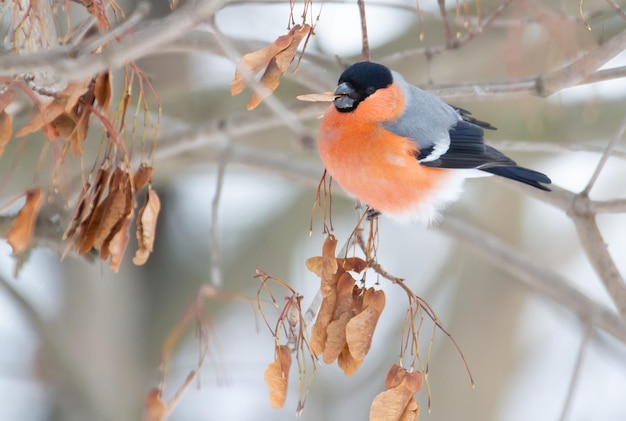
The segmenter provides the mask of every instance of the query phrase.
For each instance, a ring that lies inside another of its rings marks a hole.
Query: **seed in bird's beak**
[[[298,95],[296,98],[299,100],[307,102],[333,102],[336,98],[334,92],[328,90],[328,92],[309,94],[302,95]]]

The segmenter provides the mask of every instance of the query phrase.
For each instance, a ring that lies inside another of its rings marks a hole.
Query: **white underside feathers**
[[[426,199],[415,205],[409,206],[402,212],[393,214],[389,213],[388,216],[399,221],[404,223],[408,222],[417,224],[423,226],[428,226],[441,220],[441,212],[451,203],[457,200],[463,191],[464,182],[466,178],[475,178],[479,177],[490,176],[491,174],[475,169],[459,169],[457,170],[448,170],[446,176],[441,179],[440,185],[426,196]]]

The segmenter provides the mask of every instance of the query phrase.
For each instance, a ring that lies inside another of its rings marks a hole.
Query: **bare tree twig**
[[[258,113],[245,113],[209,121],[204,126],[190,128],[163,136],[158,142],[159,146],[155,154],[155,159],[162,160],[192,150],[208,147],[218,152],[227,146],[227,140],[281,126],[281,120],[271,113],[260,109]],[[565,212],[569,211],[576,199],[576,195],[569,191],[553,185],[552,192],[548,193],[519,184],[505,180],[494,178],[496,181],[505,183],[508,187],[552,205]],[[553,151],[564,150],[601,152],[602,148],[590,145],[562,144],[555,143],[524,141],[500,141],[491,143],[501,149],[508,150],[541,151]],[[626,211],[626,200],[600,201],[593,201],[588,199],[586,214],[593,213],[616,213]],[[288,106],[297,118],[304,120],[320,115],[328,105],[316,103],[312,104],[299,102]],[[613,151],[613,155],[626,159],[626,153],[621,151]],[[251,152],[252,156],[259,152]]]
[[[326,91],[332,87],[336,82],[336,75],[326,70],[327,66],[334,66],[336,62],[325,57],[306,50],[303,59],[303,64],[299,66],[296,72],[288,71],[283,76],[300,84],[316,92]],[[186,34],[182,37],[166,45],[154,54],[175,53],[193,53],[208,54],[223,57],[225,56],[223,49],[219,46],[214,33],[200,30],[194,30]],[[237,51],[254,51],[266,46],[268,44],[260,41],[241,39],[229,37],[229,41]]]
[[[624,20],[626,20],[626,14],[617,3],[613,0],[606,0],[609,5],[613,8],[617,15],[621,17]]]
[[[223,4],[224,0],[192,1],[180,7],[174,12],[158,21],[150,21],[137,26],[132,34],[122,38],[119,43],[112,44],[99,54],[75,54],[83,50],[83,43],[79,43],[73,50],[63,46],[44,52],[28,55],[3,55],[0,76],[11,76],[15,74],[42,71],[52,71],[68,80],[89,77],[104,70],[118,67],[130,61],[167,50],[168,43],[174,42],[185,35],[200,23],[212,17]],[[598,48],[586,56],[566,68],[551,73],[518,80],[477,84],[443,85],[430,89],[437,95],[448,98],[455,97],[511,93],[532,93],[538,95],[547,95],[553,92],[556,86],[563,88],[575,84],[595,82],[620,77],[626,74],[626,69],[611,69],[594,72],[588,69],[594,70],[614,56],[615,51],[624,49],[625,33],[622,33]],[[503,3],[487,18],[483,22],[483,29],[493,22],[513,0],[508,0]],[[416,50],[392,55],[380,60],[387,64],[391,64],[414,55]],[[455,48],[460,46],[477,36],[481,31],[473,31],[456,43]],[[418,50],[423,54],[437,54],[439,50],[430,48]],[[84,42],[90,45],[95,41],[88,39]],[[577,71],[582,74],[576,76]]]
[[[502,15],[503,9],[501,4],[497,10],[497,14],[491,15],[494,22],[490,22],[489,27],[494,27],[508,29],[514,27],[521,27],[533,23],[540,23],[536,16],[525,16],[521,19],[510,18]],[[391,3],[383,1],[368,0],[368,5],[403,11],[415,12],[416,6],[410,3],[393,2]],[[232,0],[225,4],[223,9],[230,7],[255,4],[284,4],[284,0]],[[478,15],[465,15],[464,20],[480,32],[486,26],[482,23],[486,20]],[[422,9],[417,9],[420,14],[434,20],[441,20],[441,13]],[[581,17],[579,13],[568,15],[561,15],[560,18],[574,22],[581,22]],[[588,20],[603,15],[602,10],[587,12],[584,17]],[[325,4],[355,4],[350,0],[325,0]]]
[[[65,43],[74,47],[75,48],[80,42],[84,41],[85,37],[90,30],[97,25],[97,19],[94,15],[90,15],[83,20],[82,20],[78,26],[74,28]]]
[[[461,38],[453,42],[449,42],[442,46],[437,47],[421,48],[394,53],[383,58],[380,61],[390,65],[410,58],[415,56],[422,55],[428,57],[432,57],[443,53],[452,49],[457,49],[462,46],[467,44],[476,38],[481,34],[497,20],[505,10],[514,0],[504,0],[487,18],[478,20],[479,26],[475,30],[471,31]]]
[[[595,201],[588,198],[583,198],[574,193],[555,185],[550,185],[552,192],[546,193],[511,181],[498,178],[493,178],[494,181],[506,184],[510,188],[519,192],[527,196],[532,197],[543,202],[551,205],[567,213],[574,213],[583,216],[593,216],[600,213],[621,213],[626,212],[626,199],[619,199],[604,201]]]
[[[599,70],[593,73],[579,83],[579,85],[583,85],[621,78],[626,76],[626,66],[619,66],[612,68]]]
[[[555,71],[517,80],[509,80],[499,84],[493,82],[483,85],[478,83],[470,84],[465,84],[465,88],[473,89],[475,93],[484,95],[488,93],[492,94],[516,92],[530,93],[544,97],[549,96],[565,88],[587,83],[591,83],[623,76],[626,71],[625,68],[600,70],[597,69],[626,49],[626,30],[593,49],[572,63]],[[400,52],[383,58],[381,62],[392,64],[415,55],[424,55],[428,57],[444,52],[448,47],[440,47],[438,48],[425,48]],[[436,93],[440,96],[447,96],[450,91],[459,93],[459,85],[453,85]],[[502,11],[510,1],[503,4],[486,20],[484,26],[488,26],[495,14]],[[459,41],[461,45],[471,41],[476,35],[470,32],[463,40]]]
[[[148,15],[151,7],[150,3],[144,2],[140,2],[126,20],[106,33],[100,34],[90,39],[75,47],[73,54],[78,55],[84,54],[87,55],[92,54],[94,50],[120,37],[133,28]]]
[[[581,244],[590,262],[612,299],[620,314],[626,317],[626,284],[609,252],[607,247],[595,221],[594,204],[586,194],[575,194],[557,186],[552,186],[552,192],[548,193],[532,191],[524,186],[518,186],[512,183],[506,183],[519,190],[524,190],[527,194],[563,210],[574,222]],[[614,206],[619,202],[613,202],[608,209],[615,210]],[[602,209],[602,201],[599,208]]]
[[[626,319],[626,283],[610,254],[596,223],[595,216],[589,209],[589,193],[604,167],[613,150],[626,131],[626,117],[615,134],[607,145],[593,174],[584,190],[578,194],[568,213],[574,222],[583,248],[596,272],[599,276],[621,315]]]
[[[607,162],[613,151],[617,145],[624,135],[626,131],[626,118],[624,118],[621,123],[617,131],[606,146],[604,152],[601,157],[597,166],[588,183],[581,193],[581,195],[587,196],[590,192]]]
[[[597,226],[594,214],[582,215],[571,212],[570,216],[574,222],[580,239],[580,242],[591,264],[603,283],[607,291],[613,300],[620,314],[626,319],[626,284],[608,250],[608,248]]]
[[[422,86],[427,90],[436,95],[447,99],[468,97],[519,94],[524,95],[529,94],[538,95],[540,91],[539,81],[543,75],[536,75],[527,78],[448,84],[441,84]],[[330,75],[325,69],[335,63],[322,56],[306,52],[304,58],[309,61],[306,66],[300,66],[297,73],[286,73],[285,76],[308,88],[321,91],[330,89],[336,81],[335,75]],[[224,56],[215,39],[215,35],[204,31],[194,30],[151,54],[159,54],[177,52],[190,52],[203,53]],[[626,77],[626,66],[614,68],[599,70],[593,73],[577,84],[579,85],[589,84]],[[250,51],[262,48],[266,44],[256,41],[229,38],[237,50]]]
[[[626,199],[615,199],[617,200],[603,201],[593,201],[590,205],[590,211],[595,214],[604,213],[622,213],[626,212]]]
[[[593,326],[587,322],[584,327],[584,331],[571,380],[570,381],[569,387],[566,399],[564,403],[562,412],[560,417],[560,421],[565,421],[568,419],[577,387],[579,383],[583,364],[590,342],[593,331]]]
[[[531,197],[553,206],[565,212],[569,212],[576,198],[576,194],[568,190],[555,185],[550,185],[551,192],[542,191],[528,186],[505,179],[492,177],[493,181],[504,184],[510,188],[521,193],[526,196]]]
[[[359,9],[361,26],[362,40],[362,56],[364,61],[370,61],[370,50],[369,45],[367,28],[365,7],[364,0],[357,0],[358,5]]]
[[[206,145],[213,144],[219,140],[234,139],[251,134],[281,126],[282,120],[267,109],[260,109],[253,112],[246,112],[207,121],[204,125],[191,127],[172,132],[164,133],[157,142],[158,146],[155,152],[155,159],[160,160],[192,150],[202,148]],[[546,142],[538,142],[530,140],[504,140],[487,143],[503,150],[514,151],[541,152],[559,152],[576,151],[600,153],[605,149],[599,146],[578,144],[566,144]],[[328,106],[324,103],[307,103],[298,101],[287,105],[294,117],[301,121],[310,120],[322,115]],[[607,212],[618,212],[619,202],[598,202],[600,209],[607,209]],[[566,210],[574,198],[565,192],[560,192],[557,186],[558,195],[567,195],[567,203],[559,197],[560,208]],[[626,151],[614,150],[611,155],[619,158],[626,159]],[[544,199],[544,193],[532,189],[523,190],[524,194],[537,191],[535,197]],[[513,188],[524,188],[519,184],[510,183]]]
[[[227,146],[220,156],[218,163],[218,167],[216,183],[216,189],[211,204],[211,223],[209,236],[210,240],[210,262],[211,282],[214,287],[221,287],[223,284],[223,259],[220,235],[219,220],[219,207],[224,181],[226,166],[228,162],[228,157],[230,148]]]
[[[456,219],[447,217],[439,229],[471,247],[471,250],[479,254],[488,261],[521,281],[534,291],[539,292],[573,312],[584,321],[594,324],[610,333],[622,342],[626,344],[626,323],[613,311],[591,299],[568,283],[566,279],[546,268],[535,260],[524,255],[498,239],[487,234],[483,231],[467,225]]]
[[[450,84],[440,84],[423,86],[423,88],[440,97],[445,98],[484,97],[490,96],[505,95],[510,97],[514,94],[521,95],[528,95],[545,96],[545,90],[542,86],[543,75],[540,74],[529,77],[517,79],[498,80],[483,82],[473,82]],[[595,72],[583,79],[579,80],[577,84],[569,86],[563,86],[563,89],[569,87],[578,86],[610,80],[621,78],[626,76],[626,65],[614,68],[601,70]]]
[[[585,144],[564,143],[552,142],[546,142],[530,140],[498,140],[496,141],[486,141],[487,144],[502,150],[512,151],[535,152],[561,153],[564,152],[582,152],[603,153],[607,147],[597,145]],[[613,149],[610,156],[622,159],[626,159],[626,151],[617,149]]]
[[[440,16],[444,26],[446,35],[446,47],[448,48],[453,46],[454,38],[449,21],[448,20],[447,11],[445,3],[445,0],[437,0],[439,8]]]
[[[593,49],[583,56],[569,65],[548,74],[538,80],[538,96],[548,96],[565,88],[577,85],[592,75],[600,67],[626,49],[626,29],[620,33],[599,46]]]
[[[130,61],[144,57],[157,50],[163,45],[180,37],[215,14],[224,4],[225,0],[192,0],[179,7],[169,15],[137,26],[132,36],[125,37],[118,43],[110,45],[99,54],[89,54],[74,56],[73,52],[81,52],[82,42],[72,49],[63,46],[35,54],[23,55],[6,54],[1,57],[0,76],[11,76],[21,73],[33,73],[43,71],[52,72],[68,80],[84,79],[105,70],[119,67]],[[93,42],[87,38],[86,43]]]
[[[262,109],[209,121],[207,124],[165,136],[157,141],[157,148],[154,155],[155,160],[160,160],[192,150],[204,147],[209,145],[214,148],[217,143],[221,143],[221,148],[226,146],[228,139],[243,136],[260,131],[281,126],[283,121],[270,110]],[[298,102],[288,106],[293,117],[302,120],[314,118],[321,115],[328,105],[317,103],[315,104]]]
[[[626,317],[626,285],[611,256],[595,221],[594,204],[586,194],[576,194],[557,186],[551,186],[552,191],[548,193],[527,187],[507,182],[513,189],[523,190],[526,194],[558,208],[566,213],[574,223],[582,246],[595,271],[613,300],[620,314]],[[600,202],[600,210],[602,207],[602,202]],[[612,211],[616,203],[614,201]]]

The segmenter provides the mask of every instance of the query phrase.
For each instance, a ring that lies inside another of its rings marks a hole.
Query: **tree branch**
[[[474,252],[480,254],[483,258],[522,282],[533,290],[544,295],[573,312],[582,320],[596,325],[626,344],[626,322],[609,309],[586,296],[586,295],[570,285],[567,280],[560,275],[547,269],[540,263],[524,255],[498,239],[480,230],[463,223],[456,219],[447,217],[439,228],[446,233],[468,246]]]
[[[67,80],[78,80],[87,78],[108,69],[114,69],[122,66],[126,63],[146,56],[160,49],[162,45],[177,39],[215,14],[224,4],[225,0],[190,0],[167,16],[157,20],[149,21],[137,26],[131,35],[124,37],[117,43],[111,45],[98,54],[83,51],[83,46],[92,44],[93,40],[89,38],[72,48],[61,46],[47,51],[34,54],[23,55],[5,54],[1,59],[0,76],[11,76],[22,73],[32,73],[44,71],[51,72]]]
[[[593,201],[590,205],[590,211],[595,214],[602,213],[626,213],[626,199],[615,199],[617,200],[603,201]]]
[[[495,141],[486,141],[485,143],[498,149],[507,151],[538,152],[556,153],[569,152],[589,152],[601,154],[606,150],[606,147],[595,145],[567,143],[545,142],[530,140],[499,140]],[[617,149],[613,149],[610,156],[622,159],[626,159],[626,151]]]
[[[590,192],[593,186],[597,180],[613,151],[626,132],[626,118],[624,118],[621,123],[616,133],[612,137],[606,146],[604,151],[597,166],[588,183],[581,193],[581,195],[587,196]]]
[[[366,14],[364,0],[357,0],[359,10],[361,26],[362,40],[362,57],[364,61],[370,61],[370,49],[369,45],[367,27],[366,18]]]
[[[608,250],[608,248],[599,230],[595,220],[595,216],[591,214],[585,215],[570,213],[569,215],[574,222],[580,239],[580,242],[591,264],[601,280],[622,317],[626,318],[626,284]]]
[[[612,59],[626,49],[626,29],[599,46],[593,49],[572,63],[558,70],[549,73],[538,80],[538,95],[545,97],[557,92],[565,88],[578,85],[593,74],[600,67]]]
[[[411,50],[407,50],[392,54],[385,57],[379,61],[390,65],[420,55],[430,58],[450,50],[457,49],[469,43],[478,37],[500,17],[505,10],[514,0],[504,0],[487,18],[478,20],[477,18],[478,27],[468,33],[460,39],[451,42],[449,41],[444,45],[436,47],[420,48]],[[443,11],[440,9],[441,16],[444,21],[444,25],[448,25],[444,17],[446,15],[444,7]],[[450,40],[450,35],[447,35],[447,40]],[[450,32],[447,26],[446,33]]]
[[[580,242],[589,260],[620,313],[626,318],[626,284],[623,279],[608,251],[607,246],[600,233],[595,220],[594,203],[586,194],[576,194],[565,189],[553,185],[550,192],[545,192],[512,182],[503,181],[512,188],[522,191],[526,194],[558,208],[566,213],[573,221],[577,230]],[[617,202],[610,202],[612,211],[617,209],[613,208]],[[599,202],[601,210],[602,204],[608,202]]]
[[[221,151],[227,144],[228,140],[268,129],[279,127],[283,124],[283,120],[268,109],[260,109],[253,112],[247,112],[213,120],[199,127],[194,127],[173,133],[166,134],[157,140],[157,147],[154,154],[155,160],[160,160],[189,151],[211,146],[210,147]],[[289,105],[291,115],[301,121],[310,119],[320,116],[326,108],[328,104],[297,102]]]
[[[219,208],[223,187],[227,162],[230,161],[228,157],[230,148],[227,146],[219,157],[216,181],[216,189],[211,204],[211,221],[209,234],[210,246],[210,263],[211,283],[214,287],[218,288],[223,285],[223,255],[221,243],[221,233],[219,223]]]
[[[283,76],[313,91],[317,92],[328,91],[336,82],[336,76],[325,70],[329,66],[334,66],[336,62],[324,56],[307,51],[304,52],[303,61],[296,72],[287,71]],[[219,45],[215,34],[200,30],[193,30],[176,40],[165,45],[153,54],[182,53],[189,53],[208,54],[216,56],[225,57],[224,51]],[[254,51],[267,46],[266,42],[229,37],[229,42],[238,51]]]
[[[587,351],[588,350],[593,331],[592,325],[586,323],[584,327],[584,331],[579,350],[575,364],[566,399],[564,403],[562,412],[560,417],[560,421],[567,421],[570,413],[577,387],[580,381],[580,377],[582,372],[582,368]]]
[[[547,96],[545,89],[542,85],[545,76],[541,74],[524,78],[488,81],[484,82],[473,82],[449,84],[441,84],[426,86],[422,88],[440,97],[445,98],[482,97],[490,96],[507,95],[510,99],[513,94],[518,95],[524,95]],[[579,80],[577,84],[563,87],[564,88],[583,85],[621,78],[626,76],[626,66],[622,66],[614,68],[596,71],[584,79]]]

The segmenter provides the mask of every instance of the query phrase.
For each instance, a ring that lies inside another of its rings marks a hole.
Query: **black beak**
[[[334,94],[335,94],[334,104],[337,109],[342,110],[349,110],[354,108],[356,98],[356,94],[352,86],[348,82],[344,82],[339,84]]]

